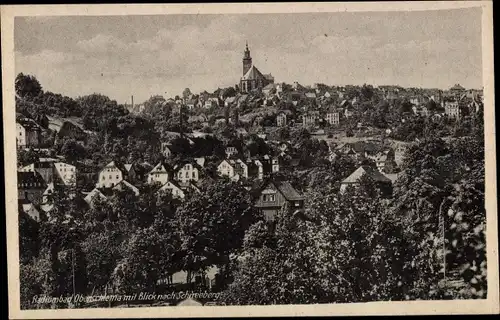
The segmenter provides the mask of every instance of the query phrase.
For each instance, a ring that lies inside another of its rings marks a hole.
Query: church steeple
[[[250,55],[250,51],[248,47],[248,42],[246,42],[246,47],[244,52],[243,63],[243,75],[245,75],[252,65],[252,59]]]

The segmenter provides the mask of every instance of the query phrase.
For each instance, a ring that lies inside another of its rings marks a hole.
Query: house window
[[[275,200],[275,195],[273,194],[264,194],[263,197],[263,201],[266,202],[274,202]]]
[[[111,180],[112,179],[112,175],[109,175],[109,179]]]
[[[116,179],[119,179],[119,175],[116,175]]]
[[[103,174],[102,179],[103,182],[105,180],[105,176]]]
[[[196,178],[196,174],[193,170],[192,174],[192,178],[195,179]]]

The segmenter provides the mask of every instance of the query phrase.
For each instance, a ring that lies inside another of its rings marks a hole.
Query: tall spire
[[[243,62],[243,75],[245,75],[247,71],[251,68],[252,64],[252,59],[250,55],[250,51],[248,47],[248,43],[246,40],[246,45],[244,53]]]
[[[246,44],[244,54],[244,58],[248,59],[249,57],[250,59],[250,51],[248,47],[248,41],[246,41]]]

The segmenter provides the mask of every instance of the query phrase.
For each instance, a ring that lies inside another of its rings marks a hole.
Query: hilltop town
[[[17,178],[22,262],[27,269],[37,259],[55,261],[53,254],[72,253],[60,259],[59,277],[78,280],[75,286],[70,279],[58,292],[117,292],[121,290],[160,291],[161,286],[181,288],[202,288],[229,293],[226,303],[266,303],[270,301],[251,295],[251,286],[264,286],[254,278],[269,270],[278,268],[271,256],[286,260],[295,254],[310,254],[307,248],[319,253],[322,249],[314,247],[316,237],[347,233],[338,242],[347,243],[345,250],[353,250],[360,241],[385,232],[392,236],[418,221],[427,225],[411,236],[421,239],[405,253],[400,267],[410,269],[411,261],[418,255],[424,263],[431,246],[439,255],[442,205],[452,211],[452,203],[459,207],[469,198],[479,202],[475,189],[484,173],[483,92],[456,84],[445,90],[395,86],[305,84],[279,82],[270,74],[263,73],[253,64],[248,43],[243,52],[242,71],[235,71],[235,86],[194,94],[188,88],[174,97],[154,96],[140,103],[120,104],[99,93],[73,98],[43,90],[35,76],[19,74],[16,80],[16,133],[18,168]],[[395,288],[399,280],[405,288],[396,296],[401,299],[428,298],[443,288],[418,287],[418,274],[410,280],[400,279],[393,270],[383,277]],[[450,255],[448,265],[454,282],[447,282],[469,292],[471,284],[461,278],[464,257]],[[382,255],[398,249],[378,238],[365,243],[373,252],[381,246],[388,246]],[[46,232],[57,236],[49,246],[53,253],[38,249]],[[307,268],[299,270],[289,285],[295,288],[309,276]],[[366,301],[369,297],[348,289],[349,301]],[[271,298],[286,301],[315,301],[312,292],[298,298]],[[424,248],[419,245],[431,232],[437,244]],[[355,266],[366,273],[369,269],[348,259],[339,269]],[[320,296],[329,301],[341,301],[340,294],[328,292]],[[447,237],[464,237],[466,231],[448,230]],[[34,291],[43,291],[40,281],[30,280]],[[330,254],[342,260],[342,248],[335,248]],[[76,271],[68,269],[73,258],[80,263]],[[324,230],[323,222],[338,218],[333,225]],[[284,229],[283,222],[296,224],[296,229]],[[470,228],[481,226],[481,221],[475,220]],[[354,231],[359,223],[364,224],[363,231]],[[330,264],[317,260],[317,268]],[[26,228],[38,229],[35,237]],[[309,259],[323,259],[312,252]],[[79,245],[65,245],[69,240]]]

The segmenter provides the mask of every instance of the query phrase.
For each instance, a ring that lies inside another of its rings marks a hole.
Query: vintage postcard
[[[488,1],[424,2],[101,5],[1,6],[3,112],[10,317],[15,319],[266,316],[464,314],[499,313],[492,2]]]

